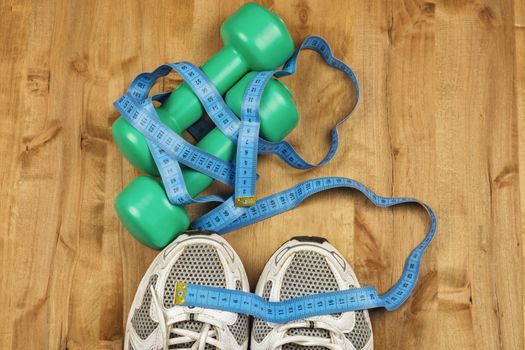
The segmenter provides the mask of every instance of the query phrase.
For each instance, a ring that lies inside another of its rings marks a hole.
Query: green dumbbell
[[[283,21],[275,14],[255,3],[248,3],[242,7],[224,22],[221,28],[221,36],[226,46],[200,67],[222,95],[250,70],[272,70],[283,64],[293,53],[293,42]],[[157,114],[162,122],[179,134],[198,120],[203,115],[203,108],[198,99],[191,89],[185,82],[178,86],[164,103],[157,110]],[[125,158],[138,168],[146,173],[153,175],[158,175],[158,171],[147,145],[145,138],[121,116],[113,124],[112,131],[115,142]]]
[[[175,206],[170,204],[160,180],[145,176],[140,176],[121,192],[115,202],[116,211],[121,221],[127,229],[137,240],[150,247],[157,249],[162,249],[188,228],[190,223],[187,212],[183,206]],[[266,139],[268,135],[279,135],[282,140],[296,125],[298,121],[298,113],[288,88],[278,80],[270,80],[263,93],[260,106],[261,136]],[[235,156],[235,144],[216,127],[208,133],[197,145],[201,149],[224,160],[232,160]],[[192,169],[184,167],[182,172],[189,194],[194,197],[201,192],[212,183],[213,179]],[[240,115],[243,94],[250,80],[256,73],[252,72],[248,74],[226,93],[226,101],[236,115]]]

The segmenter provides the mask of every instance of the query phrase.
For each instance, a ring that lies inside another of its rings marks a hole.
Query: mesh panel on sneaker
[[[353,330],[349,333],[345,334],[346,338],[352,343],[357,350],[362,350],[369,340],[371,336],[371,328],[365,316],[363,311],[356,311],[355,318],[355,325]]]
[[[225,288],[226,286],[225,272],[215,247],[208,244],[199,243],[187,246],[183,251],[178,259],[174,264],[170,272],[165,285],[163,301],[164,307],[169,308],[174,306],[174,296],[175,284],[179,281],[188,283]]]
[[[257,343],[261,343],[267,335],[271,332],[272,328],[267,324],[267,322],[258,318],[254,318],[252,330],[252,335],[254,339]],[[263,289],[262,298],[269,300],[270,295],[272,287],[272,281],[267,281]]]
[[[174,292],[176,282],[181,282],[225,288],[226,282],[224,268],[215,247],[209,244],[200,243],[187,246],[173,265],[167,279],[163,295],[163,301],[164,307],[169,308],[174,307]],[[198,321],[189,320],[174,323],[172,328],[183,329],[199,332],[203,324]],[[175,345],[170,345],[169,349],[190,348],[193,344],[193,342]],[[214,346],[206,344],[205,350],[215,350]],[[171,333],[170,338],[176,337]]]
[[[324,256],[314,251],[307,250],[296,253],[291,262],[284,275],[280,292],[280,300],[285,301],[294,298],[307,295],[327,292],[338,291],[339,287],[335,277]]]
[[[283,278],[280,294],[280,300],[284,301],[303,296],[313,294],[338,291],[339,287],[335,277],[324,256],[314,251],[306,250],[296,253],[287,269]],[[295,328],[288,331],[288,335],[299,335],[329,338],[330,336],[328,331],[323,329]],[[313,350],[323,350],[327,348],[320,346],[308,347],[295,344],[287,344],[283,346],[283,350],[300,350],[304,349]]]
[[[345,336],[354,346],[356,350],[360,350],[366,345],[369,340],[371,336],[371,326],[365,316],[364,311],[355,311],[355,323],[354,327],[351,332],[345,334]],[[353,285],[349,285],[349,289],[357,288]]]
[[[280,292],[280,300],[285,301],[294,298],[312,294],[331,292],[340,290],[335,276],[324,256],[314,251],[306,250],[297,252],[294,256],[284,275]],[[368,342],[371,337],[371,326],[365,315],[364,311],[357,311],[355,315],[355,325],[353,330],[349,333],[345,333],[345,337],[352,343],[357,350],[361,350]],[[330,338],[330,334],[327,330],[315,328],[294,328],[287,331],[289,336],[293,336],[300,335],[310,337]],[[254,319],[253,337],[256,342],[260,343],[272,330],[265,321]],[[326,348],[322,346],[303,346],[296,344],[285,344],[282,349],[285,350],[325,350]],[[267,281],[263,291],[263,297],[268,301],[272,287],[271,281]],[[333,317],[341,316],[339,314],[334,314]],[[355,288],[352,284],[349,288]]]
[[[149,283],[144,294],[141,306],[135,312],[131,320],[131,323],[137,335],[143,340],[144,340],[157,328],[158,322],[151,319],[150,312],[150,308],[152,299],[151,286],[155,287],[159,275],[152,275],[150,279]]]
[[[241,345],[246,341],[249,335],[249,319],[248,315],[244,314],[238,314],[236,321],[234,324],[227,326],[238,344]],[[236,281],[236,290],[242,290],[242,281]]]

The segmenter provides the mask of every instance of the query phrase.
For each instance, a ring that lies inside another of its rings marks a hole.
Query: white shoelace
[[[194,342],[191,348],[181,349],[179,350],[204,350],[207,344],[214,346],[218,350],[222,350],[223,348],[221,343],[217,339],[217,334],[216,327],[219,325],[213,325],[209,323],[203,323],[202,327],[199,332],[185,329],[175,328],[174,329],[173,324],[166,324],[166,316],[163,311],[161,304],[154,288],[150,286],[152,297],[152,302],[157,306],[153,309],[157,310],[157,315],[159,319],[159,325],[165,337],[163,349],[168,350],[170,345],[176,345]],[[170,335],[175,335],[176,337],[170,337]]]
[[[303,335],[295,335],[291,336],[285,335],[283,338],[271,345],[271,349],[275,350],[284,345],[289,344],[294,344],[304,346],[322,346],[328,349],[335,350],[344,350],[341,346],[333,343],[332,337],[328,338],[319,337]],[[305,328],[303,323],[298,324],[290,323],[282,326],[280,330],[285,331],[285,334],[289,330],[293,328]],[[326,324],[317,323],[317,326],[328,331],[332,334],[341,334],[342,337],[341,332],[334,328]]]

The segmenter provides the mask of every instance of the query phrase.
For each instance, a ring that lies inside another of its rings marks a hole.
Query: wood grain
[[[270,156],[260,161],[258,194],[274,193],[311,177],[334,175],[354,177],[385,196],[413,196],[430,203],[440,218],[438,235],[424,262],[420,282],[412,298],[397,312],[372,311],[376,349],[525,349],[525,296],[523,291],[525,215],[525,101],[525,5],[523,1],[455,0],[322,1],[300,0],[283,2],[261,1],[282,16],[297,44],[310,33],[326,37],[337,54],[354,68],[360,80],[363,98],[354,116],[340,131],[342,145],[333,163],[308,173],[291,170]],[[114,197],[138,174],[121,156],[112,141],[110,128],[117,115],[112,105],[135,75],[163,63],[185,59],[201,64],[222,46],[217,28],[243,1],[124,1],[4,0],[0,1],[0,198],[0,349],[121,349],[127,313],[138,283],[156,253],[133,240],[120,225],[113,208]],[[226,236],[246,265],[252,287],[271,253],[289,237],[299,234],[326,236],[349,259],[363,284],[373,284],[384,292],[399,276],[406,256],[427,227],[423,213],[408,207],[392,210],[374,209],[363,197],[352,192],[332,191],[308,201],[296,210]],[[328,133],[337,118],[347,112],[354,94],[349,83],[308,52],[300,60],[298,74],[287,79],[301,113],[301,123],[288,139],[311,160],[320,160],[328,145]],[[180,79],[166,78],[158,89],[172,89]],[[194,209],[195,216],[206,208]]]

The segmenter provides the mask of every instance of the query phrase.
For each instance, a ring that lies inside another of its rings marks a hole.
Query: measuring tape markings
[[[188,62],[181,62],[171,65],[182,77],[188,84],[200,101],[207,113],[209,117],[229,139],[235,140],[239,122],[234,114],[226,105],[220,94],[212,83],[200,69]],[[181,169],[177,162],[173,160],[158,146],[153,146],[150,141],[148,145],[159,170],[168,198],[172,204],[179,205],[183,205],[215,201],[216,202],[223,202],[224,198],[217,196],[204,196],[194,199],[190,196],[184,183]],[[156,79],[149,79],[147,87],[151,88]],[[155,119],[155,114],[150,116]],[[198,120],[204,120],[203,117]],[[145,90],[142,94],[144,97]]]
[[[237,132],[240,126],[240,122],[234,113],[227,105],[220,94],[204,72],[194,65],[188,62],[179,62],[173,64],[174,68],[188,84],[200,101],[212,123],[227,137],[234,143],[237,143]],[[167,193],[173,193],[169,197],[171,204],[184,205],[196,203],[212,202],[223,202],[226,200],[219,196],[203,196],[194,200],[188,193],[179,166],[179,171],[172,174],[169,182],[164,181],[163,170],[159,169]],[[197,137],[203,138],[205,133],[211,131],[210,124],[198,123],[205,118],[200,118],[194,125],[190,126],[189,132],[193,135],[197,132]],[[229,185],[235,185],[236,177],[234,177],[234,183]]]
[[[239,129],[236,155],[235,200],[235,206],[251,206],[255,204],[257,155],[259,136],[260,122],[259,109],[264,89],[274,74],[274,71],[264,71],[256,74],[250,81],[244,93],[241,110],[241,125]]]
[[[203,151],[189,143],[180,136],[153,117],[156,113],[152,104],[151,99],[148,99],[138,102],[127,93],[115,102],[115,106],[126,120],[146,137],[173,158],[181,163],[205,174],[223,183],[233,186],[235,177],[235,171],[231,164]]]
[[[299,48],[285,64],[282,70],[275,73],[275,76],[279,78],[294,74],[296,71],[298,57],[301,51],[305,49],[313,50],[321,55],[327,65],[337,69],[344,73],[351,81],[356,92],[355,100],[349,113],[341,120],[336,125],[331,131],[331,145],[327,153],[323,159],[316,164],[312,164],[303,159],[294,148],[286,141],[282,141],[273,143],[262,139],[259,140],[259,154],[274,154],[278,156],[289,165],[295,168],[304,170],[319,167],[330,161],[336,153],[338,146],[338,127],[344,123],[351,115],[355,109],[360,99],[360,91],[357,78],[351,68],[340,60],[333,56],[330,46],[323,38],[316,36],[309,36],[303,42]]]
[[[219,196],[205,196],[195,199],[190,196],[184,183],[180,166],[176,164],[176,160],[190,167],[224,183],[235,186],[235,170],[233,166],[193,146],[162,123],[158,118],[151,102],[147,97],[152,87],[159,78],[168,74],[172,69],[176,70],[191,88],[202,104],[212,122],[233,142],[237,143],[237,133],[240,127],[241,123],[225,102],[215,87],[202,71],[191,63],[185,62],[181,62],[161,66],[151,73],[142,73],[133,81],[127,93],[114,104],[124,117],[147,138],[149,147],[158,169],[169,200],[172,204],[181,205],[214,201],[225,201]],[[172,149],[167,144],[162,142],[165,135],[170,136],[176,140],[176,147],[181,148],[181,159],[177,154],[173,154]],[[207,131],[208,127],[197,122],[192,129],[195,133]],[[163,94],[164,100],[169,94]],[[140,122],[135,121],[140,117]],[[135,103],[128,101],[132,99]]]
[[[188,62],[181,62],[161,66],[151,73],[142,73],[131,84],[128,93],[142,104],[148,104],[147,96],[157,79],[168,74],[173,68],[181,75],[202,103],[210,118],[231,141],[235,142],[241,123],[226,104],[212,83],[200,69]],[[308,169],[324,165],[334,157],[338,147],[338,138],[337,129],[351,114],[359,100],[359,87],[354,73],[347,65],[334,57],[328,44],[323,38],[312,36],[307,38],[285,65],[282,71],[278,71],[273,74],[278,78],[296,73],[296,61],[301,50],[310,49],[318,52],[329,65],[343,71],[351,80],[356,90],[356,99],[351,111],[346,117],[341,120],[331,132],[332,143],[327,154],[322,161],[316,164],[311,164],[305,161],[288,142],[284,141],[273,143],[260,138],[253,132],[247,137],[247,131],[252,130],[257,127],[248,122],[244,123],[243,138],[249,145],[245,149],[252,148],[254,144],[258,144],[258,154],[275,154],[291,166],[301,169]],[[184,150],[182,159],[175,158],[185,165],[202,172],[211,177],[234,187],[237,200],[235,205],[253,205],[255,198],[255,166],[244,166],[256,163],[256,152],[249,153],[241,164],[236,164],[236,168],[243,168],[243,175],[236,181],[235,170],[231,169],[231,165],[198,149],[181,138],[177,141],[183,144]],[[164,145],[154,138],[149,141],[157,144],[157,149],[150,147],[154,158],[163,158],[161,162],[156,162],[170,202],[177,205],[181,205],[211,201],[223,201],[221,197],[209,196],[194,200],[189,195],[183,181],[182,175],[178,167],[166,158],[173,157],[169,149],[165,150],[167,154],[163,157],[159,154],[159,149],[165,149]],[[169,134],[170,130],[157,119],[153,108],[145,107],[146,112],[151,119],[156,119],[155,123],[161,134]],[[256,89],[259,93],[251,105],[259,106],[263,90],[256,85],[253,78],[246,90]],[[209,129],[202,124],[196,123],[202,133]],[[126,119],[131,122],[125,111],[119,108],[117,100],[117,107]],[[243,98],[243,106],[246,104]],[[238,197],[249,197],[243,199]]]
[[[179,179],[182,175],[181,169],[179,163],[171,158],[166,152],[150,140],[146,139],[147,144],[151,151],[151,153],[159,171],[162,180],[168,197],[171,203],[175,203],[179,204],[211,202],[211,201],[220,202],[224,202],[225,199],[221,197],[212,195],[193,199],[188,192],[184,181],[180,181]],[[163,103],[171,93],[163,93],[152,96],[152,100]],[[157,121],[159,119],[156,115],[152,114],[151,117]]]
[[[435,214],[429,206],[412,198],[388,198],[379,196],[362,184],[352,179],[333,177],[310,180],[271,196],[262,199],[250,207],[236,207],[233,196],[192,224],[192,228],[212,230],[225,233],[265,219],[291,209],[313,194],[332,188],[347,187],[359,190],[377,206],[386,207],[404,203],[417,203],[426,209],[431,219],[431,225],[426,237],[409,255],[400,279],[391,289],[381,296],[371,287],[358,288],[319,295],[313,295],[278,303],[270,302],[250,293],[188,284],[184,289],[186,293],[182,305],[216,308],[227,311],[248,313],[270,322],[286,322],[290,320],[303,318],[307,315],[317,315],[378,307],[382,306],[391,311],[400,306],[409,296],[416,284],[422,256],[434,236],[437,227]],[[235,177],[235,172],[230,165],[200,150],[188,143],[155,119],[156,115],[151,100],[146,97],[158,76],[167,75],[178,64],[160,67],[152,73],[141,74],[137,77],[126,95],[116,102],[117,108],[129,122],[145,135],[159,149],[151,148],[164,156],[174,158],[182,163],[206,174],[231,185]],[[325,164],[335,153],[338,144],[337,127],[348,118],[350,113],[332,129],[332,146],[323,160],[315,166],[304,161],[287,142],[272,143],[259,139],[259,153],[273,153],[278,155],[289,164],[295,167],[313,167]],[[312,49],[320,53],[327,63],[347,73],[356,87],[356,104],[359,99],[359,90],[355,76],[349,67],[332,56],[329,46],[322,38],[309,36],[284,67],[283,71],[276,72],[274,76],[284,76],[294,73],[297,56],[302,49]],[[197,78],[187,73],[198,68],[182,63],[186,66],[184,70],[190,88]],[[217,293],[211,300],[219,300],[217,294],[222,298],[223,303],[213,304],[207,302],[210,293]],[[224,124],[231,128],[231,136],[235,135],[234,124],[226,122],[232,116],[226,115]],[[180,168],[172,170],[180,173]],[[208,93],[212,90],[200,90]],[[199,86],[204,81],[199,79]]]
[[[270,302],[255,294],[246,292],[191,284],[184,284],[184,291],[181,295],[181,285],[177,284],[176,294],[178,295],[176,304],[214,309],[231,312],[247,314],[269,322],[278,323],[286,323],[291,321],[329,314],[375,308],[384,306],[380,297],[375,289],[370,287],[357,288],[333,292],[309,295],[295,298],[281,302]]]
[[[243,103],[241,127],[237,151],[236,167],[235,198],[235,206],[253,206],[255,202],[257,153],[254,148],[258,146],[258,154],[275,154],[292,167],[300,169],[309,169],[322,166],[330,161],[336,153],[338,148],[338,127],[348,119],[357,105],[360,97],[359,86],[357,79],[350,67],[333,56],[330,46],[324,39],[316,36],[312,36],[305,39],[299,48],[285,64],[282,70],[274,72],[260,72],[252,79],[245,92]],[[351,110],[331,131],[331,146],[323,159],[315,165],[304,160],[287,141],[270,142],[258,137],[259,121],[258,110],[264,89],[271,76],[284,77],[295,73],[299,54],[304,49],[309,49],[319,53],[328,65],[341,71],[351,80],[356,92],[356,98]],[[246,112],[249,108],[250,113]]]
[[[207,113],[209,117],[225,136],[227,136],[232,142],[237,143],[237,132],[240,125],[240,121],[227,105],[221,95],[213,84],[204,73],[197,67],[191,63],[187,62],[179,62],[173,64],[174,68],[188,84],[200,101]]]
[[[127,121],[140,131],[147,138],[149,146],[162,178],[170,202],[179,205],[212,201],[225,201],[219,196],[207,196],[196,199],[191,198],[187,191],[179,165],[175,163],[175,159],[188,166],[226,184],[234,185],[235,178],[234,169],[232,165],[197,148],[186,141],[163,124],[158,118],[152,104],[151,100],[146,97],[158,78],[167,75],[173,68],[179,73],[198,97],[210,117],[225,135],[232,139],[236,139],[236,133],[240,123],[234,114],[226,105],[219,93],[203,72],[193,65],[186,62],[161,66],[151,73],[142,73],[133,81],[127,93],[114,104]],[[169,94],[157,95],[157,100],[164,100]]]
[[[205,229],[216,229],[223,234],[276,215],[293,208],[312,195],[329,189],[346,187],[355,189],[361,192],[376,206],[387,207],[408,203],[416,203],[426,210],[430,219],[430,227],[425,237],[411,253],[407,259],[401,276],[394,286],[382,296],[372,287],[365,287],[320,294],[316,294],[281,302],[269,302],[251,293],[218,288],[187,284],[185,296],[177,301],[182,305],[196,306],[248,314],[270,322],[280,323],[320,315],[383,307],[389,311],[395,310],[406,301],[416,286],[423,254],[431,242],[437,229],[437,221],[433,210],[426,204],[412,198],[391,198],[379,196],[367,187],[352,179],[337,177],[327,177],[305,181],[287,190],[260,200],[255,206],[248,208],[238,208],[231,205],[231,198],[219,207],[192,224],[192,228]],[[215,299],[220,294],[220,303]]]

